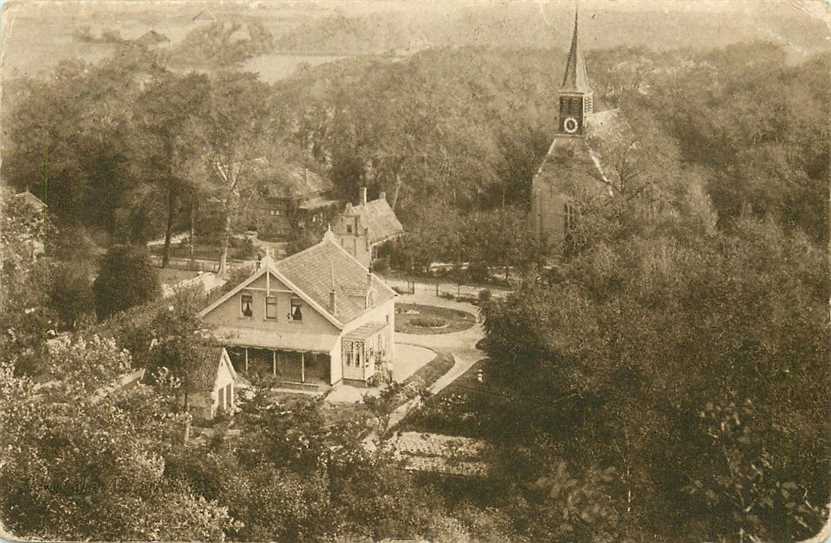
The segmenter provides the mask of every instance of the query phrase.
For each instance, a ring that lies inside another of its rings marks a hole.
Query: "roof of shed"
[[[223,346],[206,343],[195,346],[196,363],[189,373],[189,381],[188,386],[190,392],[209,392],[213,390],[219,373],[219,369],[223,362],[223,357],[228,357]]]

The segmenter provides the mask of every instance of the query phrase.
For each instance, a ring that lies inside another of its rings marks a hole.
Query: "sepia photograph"
[[[103,541],[397,543],[831,543],[831,0],[0,0],[0,542]]]

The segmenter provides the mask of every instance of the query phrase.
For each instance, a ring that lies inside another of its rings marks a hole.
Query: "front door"
[[[343,378],[351,380],[359,380],[363,381],[365,379],[364,370],[364,361],[365,355],[363,342],[359,341],[350,341],[344,340],[342,344]]]

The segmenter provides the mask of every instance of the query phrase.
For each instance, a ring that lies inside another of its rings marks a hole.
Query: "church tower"
[[[562,83],[559,92],[559,133],[570,135],[584,135],[586,119],[593,113],[593,94],[589,82],[585,62],[580,48],[579,37],[579,11],[575,9],[573,34]]]
[[[603,155],[599,146],[618,130],[616,110],[595,112],[593,95],[580,45],[579,32],[579,13],[575,10],[573,32],[562,81],[558,90],[558,119],[549,150],[533,179],[531,193],[530,226],[547,259],[556,260],[571,250],[577,241],[581,213],[579,203],[583,198],[609,194],[610,181],[603,169]]]

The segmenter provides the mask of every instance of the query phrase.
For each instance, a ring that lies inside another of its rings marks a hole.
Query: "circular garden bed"
[[[440,307],[416,304],[396,304],[395,331],[400,333],[415,334],[443,334],[456,332],[468,329],[475,324],[476,319],[472,314],[459,310]]]

